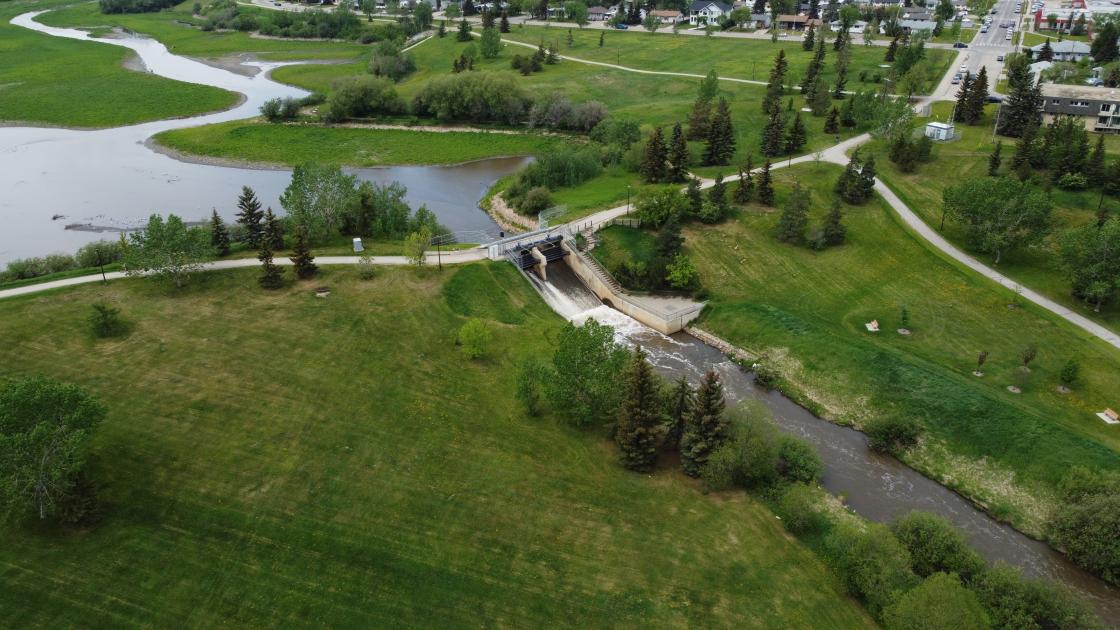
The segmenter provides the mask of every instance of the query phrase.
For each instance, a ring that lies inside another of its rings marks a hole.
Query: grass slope
[[[177,81],[125,69],[122,65],[132,51],[108,44],[58,38],[9,24],[13,17],[25,12],[59,6],[61,2],[54,0],[39,2],[17,0],[0,4],[0,120],[80,127],[109,127],[167,118],[187,116],[228,108],[237,102],[237,95],[220,89]]]
[[[945,188],[968,178],[985,176],[988,168],[988,158],[994,147],[991,133],[995,110],[989,106],[989,111],[982,124],[976,126],[958,125],[963,137],[956,141],[938,145],[934,150],[934,162],[921,165],[916,173],[902,173],[886,158],[887,150],[884,141],[874,142],[869,149],[877,155],[878,176],[930,226],[939,226],[942,212],[942,193]],[[1100,194],[1096,191],[1065,191],[1054,187],[1051,193],[1054,206],[1052,235],[1039,246],[1013,251],[1004,256],[997,268],[1002,273],[1091,319],[1120,331],[1120,304],[1106,305],[1099,314],[1070,294],[1069,284],[1056,255],[1056,236],[1066,229],[1095,221]],[[949,220],[943,232],[947,239],[967,252],[964,226]],[[1015,152],[1014,139],[1003,138],[1003,173],[1009,173],[1011,159]],[[1106,147],[1112,160],[1120,150],[1120,138],[1106,137]],[[950,104],[944,103],[935,108],[934,114],[940,121],[948,117]],[[1106,207],[1118,208],[1116,200],[1105,198]],[[992,258],[978,253],[978,259],[990,264]]]
[[[143,281],[125,281],[0,302],[0,380],[39,373],[81,384],[109,406],[109,416],[95,438],[93,476],[101,482],[106,520],[88,533],[38,532],[4,526],[0,558],[0,626],[382,626],[407,627],[636,625],[652,621],[661,626],[858,627],[872,624],[812,552],[787,535],[771,512],[743,494],[703,496],[695,483],[672,470],[650,476],[627,473],[616,464],[613,447],[598,434],[573,431],[546,418],[526,419],[512,397],[518,360],[548,352],[561,323],[508,264],[479,264],[453,271],[382,269],[373,281],[359,282],[353,269],[331,270],[311,283],[271,293],[258,289],[255,271],[203,274],[196,285],[173,295]],[[93,300],[113,301],[136,326],[130,337],[116,341],[92,341],[85,320]],[[455,331],[470,316],[485,318],[495,333],[490,359],[469,363],[454,346]],[[311,286],[331,286],[327,300],[311,296]]]
[[[959,488],[1025,529],[1038,535],[1052,488],[1073,464],[1112,470],[1120,465],[1120,432],[1092,415],[1107,406],[1115,406],[1120,388],[1120,353],[1032,306],[1010,310],[1011,294],[939,257],[906,232],[883,201],[876,200],[865,206],[846,208],[849,244],[821,252],[781,243],[774,237],[778,214],[753,205],[731,221],[716,227],[695,226],[686,230],[686,248],[693,257],[712,298],[701,325],[740,346],[766,354],[779,369],[838,420],[860,424],[885,415],[904,414],[920,418],[935,439],[909,457],[913,463],[953,487]],[[826,212],[839,166],[800,166],[776,172],[780,205],[794,176],[813,191],[813,224]],[[1057,394],[1058,371],[1070,356],[1082,361],[1084,381],[1071,395]],[[1028,376],[1018,371],[1020,353],[1029,344],[1038,344],[1038,356]],[[909,338],[897,335],[899,305],[908,306],[913,333]],[[991,351],[982,380],[971,375],[978,352]],[[878,318],[884,332],[874,335],[864,331],[864,323]],[[1016,396],[1005,389],[1017,382],[1025,392]]]
[[[534,154],[555,145],[557,139],[533,134],[501,134],[478,132],[431,132],[401,129],[368,129],[306,125],[287,125],[234,121],[161,133],[154,137],[158,143],[187,154],[292,166],[309,161],[343,164],[353,166],[376,166],[406,164],[453,164],[490,157]]]

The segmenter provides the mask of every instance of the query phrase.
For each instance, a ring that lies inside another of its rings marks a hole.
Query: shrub
[[[696,288],[700,285],[699,278],[699,273],[692,261],[687,255],[677,253],[666,267],[666,275],[664,279],[673,289],[682,290],[687,290]]]
[[[107,14],[130,13],[155,12],[178,4],[177,0],[99,0],[99,8],[101,12]]]
[[[602,144],[616,145],[625,150],[641,139],[641,132],[638,123],[632,120],[609,117],[600,121],[590,132],[591,139]]]
[[[974,550],[969,547],[962,534],[946,520],[933,514],[919,511],[913,511],[896,520],[891,526],[894,535],[910,553],[912,570],[919,576],[927,577],[937,573],[953,573],[968,581],[985,569],[985,562]]]
[[[985,630],[990,627],[988,618],[976,595],[964,588],[955,574],[935,573],[915,589],[901,596],[897,602],[886,609],[884,613],[885,627],[889,630],[911,630],[917,628],[928,630]]]
[[[269,122],[277,122],[289,120],[293,120],[298,117],[302,103],[300,99],[286,98],[282,99],[278,98],[274,98],[266,101],[262,104],[259,111],[264,118]]]
[[[750,401],[734,408],[727,414],[730,428],[728,439],[712,453],[700,474],[712,488],[725,489],[736,486],[749,489],[768,485],[776,480],[779,443],[779,435],[766,407],[755,401]]]
[[[442,120],[462,120],[474,122],[497,122],[507,124],[517,124],[524,120],[528,101],[522,89],[507,75],[495,73],[465,73],[446,76],[429,81],[415,96],[412,102],[413,113],[419,116],[432,116]]]
[[[593,147],[562,147],[543,155],[519,172],[513,182],[502,195],[519,207],[520,201],[532,188],[543,187],[554,189],[563,186],[575,186],[598,175],[602,169],[597,150]]]
[[[899,414],[877,419],[870,422],[865,428],[871,447],[876,450],[896,454],[903,452],[916,445],[923,430],[922,426],[918,420]]]
[[[388,79],[379,77],[352,77],[335,82],[334,90],[328,98],[324,118],[329,122],[339,122],[348,118],[363,117],[379,114],[395,114],[404,111],[404,103],[397,94],[392,82]]]
[[[90,243],[81,247],[77,252],[75,256],[77,266],[83,268],[95,267],[102,264],[107,265],[120,261],[123,257],[123,251],[119,241],[100,240]]]
[[[995,567],[980,574],[970,587],[988,611],[994,628],[1049,628],[1058,629],[1093,628],[1098,626],[1094,617],[1072,594],[1048,581],[1021,578],[1019,570],[998,562]]]
[[[386,77],[394,82],[398,82],[405,77],[415,71],[416,67],[415,61],[412,56],[401,52],[400,46],[393,41],[388,40],[379,43],[371,57],[368,69],[371,74],[378,77]]]
[[[458,342],[464,355],[469,359],[478,359],[485,355],[492,336],[491,329],[481,320],[473,317],[459,329],[458,336]]]
[[[547,209],[552,205],[551,195],[548,189],[544,187],[536,187],[529,190],[523,198],[517,209],[519,213],[528,216],[534,216]]]
[[[369,281],[374,278],[376,274],[376,270],[372,256],[368,251],[364,251],[359,258],[358,265],[358,274],[360,279]]]
[[[863,529],[855,523],[841,523],[825,539],[825,553],[838,572],[848,592],[862,601],[874,615],[880,615],[883,610],[916,584],[918,578],[911,572],[909,554],[885,526],[868,522]]]
[[[803,439],[789,435],[782,435],[779,441],[777,468],[779,473],[785,478],[793,482],[814,483],[818,481],[823,474],[824,468],[820,458],[815,449],[811,444]]]
[[[120,310],[102,302],[92,304],[93,311],[89,319],[91,327],[95,336],[101,338],[113,337],[121,335],[126,331],[126,327],[120,316]]]
[[[767,390],[773,390],[777,385],[780,377],[777,371],[769,365],[761,362],[753,365],[751,369],[755,376],[755,383]]]
[[[1083,486],[1072,486],[1067,482],[1062,505],[1051,518],[1048,524],[1048,534],[1052,543],[1065,550],[1076,563],[1111,583],[1120,583],[1120,537],[1116,533],[1120,528],[1120,484],[1106,477],[1106,481],[1091,488]]]
[[[683,217],[687,207],[687,200],[680,192],[678,186],[668,187],[645,187],[639,190],[634,202],[635,211],[644,226],[659,228],[667,222],[674,219],[679,220]]]
[[[518,399],[525,407],[528,415],[533,416],[539,415],[545,392],[545,385],[548,378],[549,370],[547,366],[538,359],[532,358],[524,360],[518,372],[516,395]]]
[[[784,526],[794,534],[812,534],[823,531],[828,526],[828,517],[819,509],[820,492],[809,486],[802,484],[792,484],[784,491],[779,500],[777,511],[781,517]]]
[[[1077,173],[1065,173],[1059,177],[1057,183],[1058,187],[1067,190],[1082,190],[1088,186],[1088,180],[1083,174]]]

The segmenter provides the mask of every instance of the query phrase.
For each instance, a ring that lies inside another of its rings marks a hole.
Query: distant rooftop
[[[1042,83],[1040,86],[1043,96],[1099,100],[1120,101],[1120,88],[1096,87],[1091,86],[1048,83]]]

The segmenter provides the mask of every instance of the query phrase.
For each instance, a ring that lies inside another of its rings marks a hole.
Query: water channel
[[[565,265],[555,264],[548,267],[548,282],[541,282],[532,272],[527,275],[552,309],[577,325],[590,318],[613,327],[619,340],[628,345],[641,345],[657,369],[672,380],[683,375],[697,384],[707,370],[714,369],[720,374],[730,404],[747,399],[761,400],[771,411],[780,429],[804,438],[815,446],[826,468],[822,486],[835,495],[844,497],[844,503],[864,518],[885,523],[912,510],[930,511],[947,519],[964,532],[973,547],[992,563],[999,561],[1021,567],[1026,575],[1045,578],[1065,584],[1090,602],[1109,625],[1120,624],[1120,591],[1082,570],[1048,545],[1029,538],[1007,525],[998,523],[959,495],[890,457],[871,451],[864,433],[820,419],[781,394],[756,387],[752,376],[715,349],[682,332],[666,337],[600,302]]]
[[[253,63],[262,70],[251,78],[168,53],[163,44],[138,36],[104,41],[135,50],[147,69],[165,77],[223,88],[246,95],[243,103],[231,110],[202,116],[95,131],[14,127],[0,128],[0,222],[0,261],[54,251],[71,251],[84,242],[106,237],[95,232],[63,229],[66,223],[83,223],[113,229],[135,227],[153,212],[175,212],[187,219],[201,219],[214,208],[229,219],[233,200],[242,185],[252,186],[264,202],[278,209],[278,197],[290,178],[288,171],[235,168],[182,162],[150,150],[144,141],[161,131],[255,116],[261,103],[268,98],[302,95],[300,90],[271,81],[267,72],[282,63]],[[1110,626],[1120,621],[1120,592],[1078,568],[1053,549],[989,518],[955,493],[890,458],[871,452],[864,434],[823,421],[780,394],[755,388],[752,377],[716,350],[683,333],[666,337],[602,304],[564,265],[551,265],[548,283],[529,276],[552,309],[578,324],[592,317],[615,328],[621,341],[644,346],[657,368],[669,377],[684,375],[696,383],[708,368],[719,371],[731,402],[755,397],[769,407],[781,429],[807,439],[816,446],[826,467],[823,485],[863,517],[883,523],[916,508],[944,516],[966,533],[974,547],[991,562],[1000,560],[1021,567],[1027,575],[1049,578],[1068,586],[1090,601]],[[499,229],[475,203],[493,181],[521,166],[523,158],[482,161],[453,167],[401,167],[355,170],[359,177],[384,183],[395,180],[407,185],[412,205],[427,204],[450,229],[495,234]],[[14,18],[12,23],[56,36],[87,40],[84,31],[47,27],[33,21],[31,12]]]
[[[55,252],[72,252],[90,240],[115,239],[117,231],[141,226],[151,213],[175,213],[190,221],[206,219],[214,208],[229,221],[234,217],[236,196],[244,184],[253,188],[262,202],[280,212],[279,196],[290,180],[290,171],[240,168],[184,162],[156,152],[144,144],[153,135],[163,131],[257,116],[260,105],[269,98],[305,95],[304,91],[270,80],[268,72],[284,63],[247,62],[261,71],[250,77],[169,53],[164,45],[150,38],[121,35],[117,38],[96,40],[133,49],[149,71],[168,78],[217,87],[245,95],[244,101],[234,109],[196,117],[167,120],[102,130],[73,130],[57,128],[0,127],[0,265],[13,259]],[[426,204],[447,228],[462,235],[459,240],[481,242],[497,237],[500,229],[476,204],[493,182],[521,167],[528,158],[499,158],[452,166],[415,166],[349,170],[361,179],[383,183],[398,181],[408,188],[407,200],[414,208]],[[32,19],[38,12],[16,16],[11,23],[55,36],[87,40],[85,31],[44,26]]]

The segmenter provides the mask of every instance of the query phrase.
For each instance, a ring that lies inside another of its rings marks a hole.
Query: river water
[[[154,134],[167,130],[254,117],[265,100],[278,97],[301,97],[306,92],[271,80],[268,72],[284,63],[249,63],[262,70],[252,78],[169,53],[164,45],[150,38],[125,36],[97,41],[133,49],[148,70],[163,77],[225,89],[245,95],[244,101],[234,109],[201,116],[99,130],[73,130],[54,128],[0,127],[0,257],[0,266],[13,259],[59,251],[72,252],[91,239],[116,238],[116,231],[141,226],[152,213],[175,213],[187,220],[204,220],[214,208],[229,221],[233,219],[237,195],[244,184],[253,188],[262,202],[281,212],[278,199],[290,178],[290,171],[237,168],[183,162],[151,150],[144,142]],[[447,228],[458,233],[462,241],[481,242],[497,237],[500,228],[476,204],[493,182],[523,166],[528,158],[500,158],[453,166],[397,167],[349,170],[361,179],[383,183],[398,181],[408,188],[407,199],[412,206],[427,205]],[[19,15],[11,23],[55,36],[88,40],[85,31],[44,26],[32,19],[38,12]]]
[[[912,510],[924,510],[944,517],[965,533],[973,547],[990,562],[1002,561],[1022,568],[1026,575],[1046,578],[1066,585],[1090,602],[1105,621],[1115,626],[1120,620],[1120,591],[1082,570],[1046,544],[1030,539],[1009,526],[997,522],[955,493],[890,457],[871,451],[864,433],[820,419],[779,393],[757,387],[752,376],[715,349],[682,332],[666,337],[600,302],[564,264],[549,265],[547,283],[530,272],[527,277],[550,306],[567,319],[579,325],[591,318],[613,327],[619,340],[630,346],[641,345],[648,354],[650,362],[664,375],[674,380],[683,374],[695,385],[710,368],[719,372],[730,404],[750,398],[761,401],[770,409],[780,429],[804,438],[815,446],[827,470],[821,484],[861,516],[877,522],[887,522]]]

